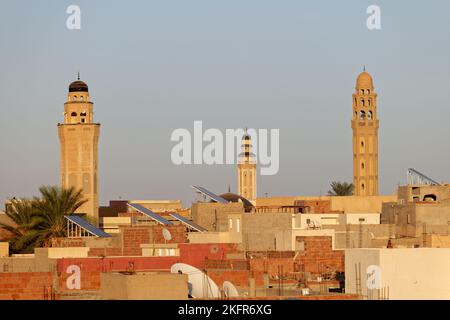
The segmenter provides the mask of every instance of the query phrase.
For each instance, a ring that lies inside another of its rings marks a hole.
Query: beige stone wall
[[[401,237],[421,237],[423,233],[443,234],[445,235],[450,233],[450,201],[446,200],[441,202],[408,202],[403,204],[393,203],[387,203],[383,205],[381,219],[382,223],[390,223],[396,225],[396,234]]]
[[[188,237],[189,243],[232,243],[230,236],[230,232],[207,232],[203,233],[197,232],[192,232],[188,234]]]
[[[229,230],[228,217],[229,214],[241,214],[244,212],[243,203],[231,203],[225,204],[209,202],[198,202],[192,204],[191,215],[194,222],[205,228],[209,231],[222,232],[226,232]]]
[[[426,247],[437,248],[450,248],[450,235],[435,235],[432,234],[428,235],[424,235],[425,239],[423,239],[423,243]]]
[[[356,276],[355,265],[361,264],[361,288],[363,295],[377,299],[378,295],[378,290],[368,290],[366,283],[367,275],[367,267],[371,265],[376,265],[380,267],[381,283],[381,287],[389,290],[389,299],[393,300],[398,299],[402,300],[419,299],[431,299],[446,300],[450,299],[450,290],[448,290],[448,283],[450,283],[450,274],[448,271],[450,267],[450,249],[436,248],[418,248],[414,249],[352,249],[346,250],[345,259],[346,283],[346,293],[356,293]]]
[[[404,203],[409,202],[414,202],[427,201],[427,196],[432,195],[436,196],[436,201],[441,201],[450,199],[450,185],[443,185],[439,186],[433,185],[408,185],[404,186],[400,186],[398,189],[398,196],[399,200],[403,200]]]
[[[48,253],[48,258],[52,259],[69,258],[79,258],[88,257],[88,253],[90,249],[89,247],[68,247],[64,248],[48,248],[46,249]]]
[[[363,248],[386,247],[389,239],[395,235],[395,226],[386,224],[350,224],[348,225],[325,225],[321,227],[324,229],[331,229],[335,231],[335,245],[336,249],[355,248]]]
[[[268,250],[276,250],[276,236],[279,231],[292,229],[293,223],[293,213],[247,213],[242,215],[243,222],[242,245],[241,244],[242,249],[255,251]]]
[[[330,229],[304,230],[296,229],[279,230],[275,235],[276,241],[276,246],[275,250],[280,251],[303,251],[302,243],[297,241],[297,237],[321,237],[325,236],[327,237],[331,237],[332,249],[335,250],[335,234],[334,230]]]
[[[116,273],[101,273],[101,297],[105,300],[186,300],[188,297],[188,276],[183,274],[157,273],[146,273],[131,275],[127,275]]]
[[[7,242],[0,242],[0,258],[7,257],[9,256],[9,243]]]
[[[47,252],[40,254],[43,252],[36,252],[36,254],[26,255],[12,256],[8,257],[0,258],[0,272],[12,273],[21,272],[50,272],[56,270],[56,259],[48,259]]]

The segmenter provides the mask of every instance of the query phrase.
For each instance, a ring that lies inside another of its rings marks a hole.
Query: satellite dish
[[[172,236],[169,230],[165,228],[162,231],[163,236],[166,241],[170,241],[172,238]]]
[[[234,285],[230,282],[228,281],[224,281],[223,285],[223,289],[226,297],[230,298],[231,297],[238,297],[239,295],[238,291]]]
[[[177,273],[184,274],[188,275],[188,279],[189,295],[195,298],[220,298],[220,292],[218,287],[213,280],[200,270],[190,265],[182,263],[177,263],[171,266],[171,273]]]

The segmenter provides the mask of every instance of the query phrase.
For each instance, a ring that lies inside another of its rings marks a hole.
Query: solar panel
[[[198,186],[192,186],[192,188],[193,188],[205,196],[209,197],[212,200],[216,202],[225,204],[229,203],[228,201],[221,197],[217,195],[202,187]]]
[[[127,205],[141,213],[151,218],[159,223],[163,225],[172,225],[172,223],[159,215],[150,210],[139,204],[137,204],[127,203]]]
[[[197,231],[201,232],[205,232],[208,230],[203,227],[195,223],[180,215],[176,213],[170,213],[170,216],[181,222],[191,228]]]
[[[108,234],[102,230],[89,223],[85,220],[79,216],[75,215],[71,215],[69,216],[65,216],[66,219],[82,228],[83,229],[88,232],[95,236],[100,237],[110,237],[112,236]]]

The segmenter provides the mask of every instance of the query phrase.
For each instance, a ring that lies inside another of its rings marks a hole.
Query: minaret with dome
[[[356,83],[356,91],[353,95],[353,118],[351,122],[353,133],[353,172],[354,194],[358,196],[375,196],[379,194],[378,165],[378,135],[379,121],[377,115],[377,95],[374,91],[373,80],[371,75],[365,70],[359,74]]]
[[[60,143],[60,176],[61,186],[65,188],[74,186],[77,190],[82,189],[84,198],[88,200],[85,204],[78,209],[76,213],[84,214],[98,224],[98,144],[100,127],[100,123],[94,123],[93,112],[93,103],[90,99],[88,85],[84,82],[80,80],[79,74],[78,79],[69,85],[67,100],[64,105],[64,122],[58,125],[58,132]]]
[[[242,147],[242,153],[238,156],[240,156],[240,160],[238,164],[238,194],[248,200],[253,204],[255,204],[257,195],[257,184],[256,186],[257,177],[255,156],[252,152],[252,142],[250,134],[248,134],[246,129],[244,136],[243,134],[241,149]]]

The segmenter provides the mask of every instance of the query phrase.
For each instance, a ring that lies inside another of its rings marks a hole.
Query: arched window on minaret
[[[368,106],[371,106],[371,99],[368,99]]]
[[[370,89],[367,89],[366,91],[367,95],[370,95]]]
[[[361,99],[361,104],[364,108],[365,104],[365,100],[363,99]]]
[[[364,89],[361,89],[360,91],[362,96],[363,94],[364,96]]]
[[[368,119],[371,120],[372,118],[372,111],[369,111],[368,114]]]
[[[84,111],[80,113],[81,121],[81,123],[85,123],[86,121],[86,119],[87,113]]]
[[[366,115],[365,111],[361,110],[360,113],[359,118],[360,116],[360,120],[365,120]]]

